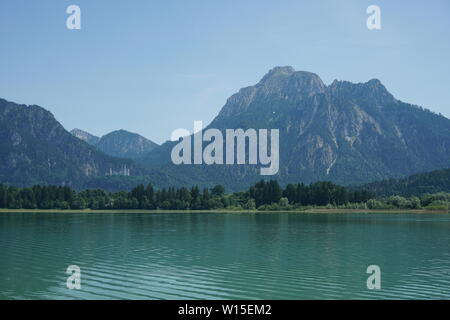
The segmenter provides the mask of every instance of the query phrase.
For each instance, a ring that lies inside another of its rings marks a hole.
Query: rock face
[[[141,157],[154,149],[159,145],[135,133],[133,133],[123,130],[118,130],[110,133],[102,137],[95,145],[98,149],[109,155],[122,158],[133,158],[131,159]]]
[[[336,80],[328,86],[324,84],[318,75],[308,72],[296,71],[291,67],[276,67],[268,72],[258,84],[243,89],[229,98],[219,114],[208,127],[220,129],[253,128],[280,129],[280,170],[278,175],[272,177],[284,182],[308,182],[326,180],[345,185],[371,181],[392,177],[399,177],[421,172],[450,167],[450,120],[422,108],[399,101],[392,96],[378,79],[374,79],[364,83],[354,83]],[[174,168],[170,163],[170,150],[174,143],[167,143],[152,152],[144,162],[149,167],[155,168],[159,166],[195,181],[207,181],[224,184],[233,190],[240,189],[261,178],[254,166],[181,166]]]
[[[53,116],[50,112],[36,105],[29,106],[17,104],[0,99],[0,183],[6,183],[21,186],[27,186],[35,184],[46,184],[67,185],[77,188],[83,187],[86,182],[94,178],[112,176],[140,176],[144,174],[143,169],[135,165],[131,160],[117,159],[107,155],[99,151],[85,142],[72,136]]]
[[[70,133],[74,136],[88,143],[89,144],[94,146],[99,142],[100,138],[85,131],[76,128],[70,131]]]

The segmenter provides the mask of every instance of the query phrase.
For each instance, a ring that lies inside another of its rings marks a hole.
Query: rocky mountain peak
[[[325,93],[327,88],[321,79],[317,74],[305,71],[294,71],[296,70],[288,65],[283,67],[276,67],[272,69],[255,85],[243,88],[237,93],[231,96],[219,114],[213,122],[214,125],[220,125],[216,122],[225,118],[238,115],[244,112],[252,112],[257,109],[259,113],[263,112],[269,114],[274,114],[273,105],[267,104],[267,100],[283,101],[285,105],[292,105],[292,101],[300,101],[308,98],[320,93]],[[264,111],[261,107],[261,104],[265,106]],[[265,103],[261,103],[264,99]]]
[[[263,82],[270,79],[277,77],[289,76],[296,72],[294,68],[290,66],[278,66],[273,68],[260,80]]]
[[[386,105],[398,102],[397,101],[381,82],[380,80],[376,79],[372,79],[364,83],[353,83],[348,81],[344,81],[334,80],[332,84],[328,86],[328,90],[333,96],[338,97],[351,97],[361,99],[368,102],[372,104],[381,105]]]
[[[370,80],[364,84],[365,89],[375,95],[381,97],[392,100],[395,100],[393,96],[392,95],[381,82],[380,80],[376,79],[372,79]]]
[[[310,95],[325,91],[326,86],[318,75],[307,71],[295,71],[295,69],[289,66],[283,67],[276,67],[270,70],[255,87],[265,90],[268,94],[277,93],[284,95],[301,94]]]

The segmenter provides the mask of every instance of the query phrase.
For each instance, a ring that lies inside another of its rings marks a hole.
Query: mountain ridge
[[[116,130],[99,137],[93,135],[85,131],[78,129],[74,129],[69,132],[76,137],[90,144],[106,154],[114,157],[134,159],[143,156],[158,146],[156,143],[138,134],[122,129]]]
[[[425,109],[397,100],[377,78],[361,83],[337,80],[326,86],[317,74],[304,71],[296,71],[291,67],[277,67],[272,69],[255,85],[243,88],[229,98],[218,114],[205,129],[214,128],[221,130],[242,128],[267,129],[280,128],[280,173],[273,177],[283,183],[300,182],[308,183],[323,180],[345,185],[369,182],[391,177],[397,178],[415,173],[450,167],[450,120]],[[170,151],[175,142],[166,142],[140,162],[148,168],[162,168],[202,181],[210,177],[215,182],[223,181],[234,190],[243,182],[245,186],[261,178],[257,173],[257,166],[244,165],[233,168],[218,165],[204,166],[174,166],[170,164]]]
[[[291,67],[277,67],[272,69],[254,85],[243,88],[229,98],[218,114],[205,129],[216,128],[223,132],[227,129],[280,129],[280,168],[277,175],[266,177],[259,176],[260,165],[172,165],[170,154],[175,142],[167,142],[130,161],[110,157],[66,131],[47,110],[37,106],[19,105],[0,99],[0,135],[1,140],[0,182],[16,183],[20,185],[36,183],[52,183],[113,189],[122,185],[130,186],[132,182],[151,182],[158,186],[170,185],[210,187],[220,183],[230,191],[239,191],[262,179],[278,179],[281,184],[322,181],[329,181],[342,185],[353,185],[391,178],[399,178],[421,172],[426,172],[450,167],[450,120],[420,107],[397,100],[377,78],[361,83],[336,80],[326,86],[318,75],[307,71],[296,71]]]
[[[19,105],[0,98],[0,182],[20,186],[36,184],[48,184],[65,185],[77,188],[83,188],[90,179],[98,177],[115,176],[140,176],[145,175],[147,171],[129,160],[114,158],[103,153],[84,141],[75,137],[64,128],[55,118],[51,112],[37,105]]]

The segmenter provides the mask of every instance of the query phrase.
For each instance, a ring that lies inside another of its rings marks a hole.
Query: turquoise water
[[[223,214],[214,213],[108,214],[0,213],[0,299],[423,299],[450,299],[450,215],[432,214]],[[81,269],[81,290],[69,290],[66,286],[68,265],[78,265]],[[381,290],[367,290],[368,265],[378,265],[381,269]]]

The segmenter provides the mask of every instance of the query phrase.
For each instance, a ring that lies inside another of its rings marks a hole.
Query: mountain
[[[442,170],[438,170],[430,172],[416,174],[405,178],[397,179],[387,179],[359,186],[356,188],[367,190],[378,196],[389,196],[393,195],[410,196],[420,196],[427,193],[450,192],[450,169],[446,169]]]
[[[336,80],[329,85],[324,84],[318,75],[303,71],[296,71],[291,67],[276,67],[268,72],[256,85],[244,88],[229,98],[218,115],[207,128],[216,128],[223,132],[227,129],[280,129],[280,169],[277,175],[270,177],[283,183],[310,182],[324,180],[344,185],[364,183],[389,178],[397,178],[417,173],[450,167],[450,120],[420,107],[403,102],[393,97],[379,80],[373,79],[364,83],[354,83]],[[256,165],[171,165],[170,154],[175,142],[167,142],[145,157],[142,162],[147,168],[160,168],[184,178],[187,183],[197,183],[201,185],[210,185],[221,183],[233,190],[240,190],[262,178]]]
[[[109,155],[122,158],[137,158],[146,154],[154,149],[159,145],[143,137],[138,134],[129,132],[124,130],[118,130],[110,133],[101,137],[95,145],[98,149]]]
[[[70,131],[70,133],[74,136],[86,142],[91,145],[95,145],[94,146],[99,142],[100,138],[85,131],[76,128]]]
[[[0,99],[0,183],[12,184],[18,186],[27,186],[35,184],[44,184],[67,185],[78,189],[88,186],[97,186],[91,182],[99,178],[104,185],[105,180],[123,178],[130,179],[145,176],[148,172],[130,160],[114,158],[103,153],[87,143],[75,137],[63,128],[50,112],[36,105],[26,106]]]
[[[206,188],[220,183],[230,191],[239,191],[247,188],[262,178],[276,179],[282,184],[303,182],[328,181],[343,185],[352,185],[392,178],[398,179],[421,172],[450,168],[450,120],[423,108],[400,101],[393,97],[379,80],[373,79],[363,84],[337,80],[326,86],[317,74],[303,71],[296,71],[291,67],[276,67],[268,72],[256,85],[244,88],[229,98],[217,116],[205,129],[216,128],[225,135],[225,129],[280,129],[280,162],[278,174],[271,176],[260,176],[260,165],[174,165],[171,160],[171,152],[176,142],[167,142],[157,147],[140,136],[120,130],[102,137],[95,147],[77,138],[65,130],[52,114],[41,107],[20,105],[0,99],[0,182],[17,185],[48,184],[69,185],[75,188],[102,188],[108,190],[128,189],[139,183],[152,183],[157,187],[198,185]],[[139,157],[134,160],[120,159],[107,155],[96,148],[121,157]],[[75,132],[76,135],[92,142],[88,135]]]
[[[99,150],[109,155],[114,157],[135,159],[145,155],[157,147],[159,145],[147,139],[138,134],[129,132],[124,130],[120,130],[114,131],[105,135],[100,138],[80,129],[73,129],[70,133],[74,136],[94,146]]]

